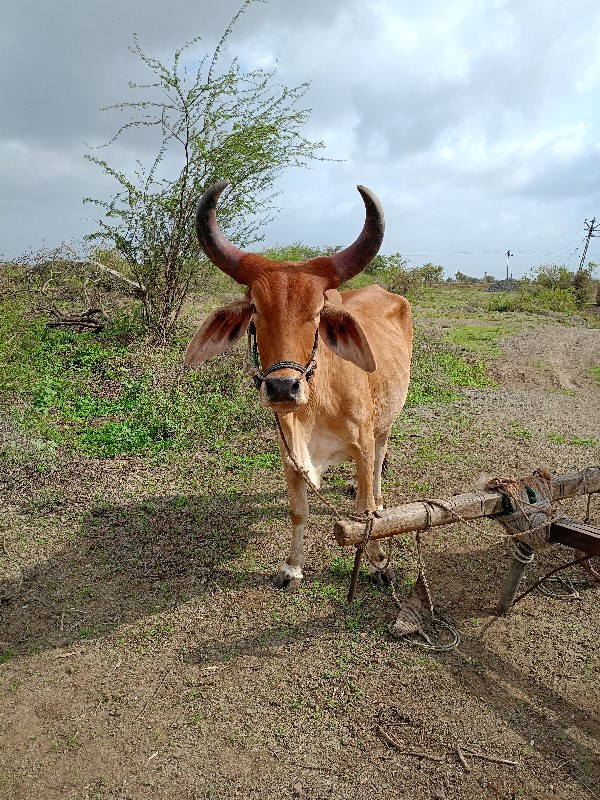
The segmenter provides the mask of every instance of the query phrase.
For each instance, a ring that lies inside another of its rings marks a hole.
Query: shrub
[[[488,301],[488,311],[493,312],[509,312],[517,310],[517,305],[516,300],[509,292],[500,292],[502,293],[493,294]]]

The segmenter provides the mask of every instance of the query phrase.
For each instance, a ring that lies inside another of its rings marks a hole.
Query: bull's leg
[[[382,480],[382,469],[387,450],[389,430],[386,434],[380,437],[375,440],[374,482],[373,489],[376,507],[378,511],[384,508],[383,503],[381,484]]]
[[[355,457],[357,468],[357,485],[356,510],[358,514],[376,510],[376,504],[374,495],[376,467],[379,478],[377,486],[380,499],[381,494],[381,468],[385,454],[385,446],[377,446],[376,441],[373,448],[360,450]],[[378,583],[389,584],[394,578],[393,570],[389,564],[382,548],[378,541],[373,541],[368,544],[366,549],[369,560],[369,570],[371,575]]]
[[[292,535],[289,555],[282,565],[274,581],[276,587],[291,590],[298,588],[303,577],[302,571],[305,559],[304,540],[304,527],[308,518],[309,510],[306,484],[301,475],[283,458],[290,505],[290,513],[292,529]]]

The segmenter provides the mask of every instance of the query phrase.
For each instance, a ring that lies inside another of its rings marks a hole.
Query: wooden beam
[[[585,523],[581,523],[567,518],[563,518],[551,524],[550,535],[550,541],[560,543],[592,556],[600,557],[600,528]]]
[[[423,502],[415,502],[378,512],[381,517],[374,519],[372,539],[383,538],[450,524],[457,521],[457,516],[469,520],[498,515],[503,512],[503,496],[501,492],[482,491],[460,494],[440,501],[441,505]],[[578,472],[552,476],[553,500],[562,500],[578,495],[600,492],[600,465]],[[337,543],[343,546],[355,546],[363,540],[365,527],[363,523],[346,520],[342,520],[335,523],[334,533]]]

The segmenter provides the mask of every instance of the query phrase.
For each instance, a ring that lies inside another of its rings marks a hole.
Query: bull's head
[[[377,254],[383,238],[384,224],[383,212],[377,197],[364,187],[357,186],[366,207],[366,220],[360,236],[351,246],[329,257],[318,257],[304,262],[272,261],[257,254],[245,253],[226,239],[218,228],[215,211],[217,200],[229,182],[221,181],[206,191],[199,202],[196,218],[196,228],[201,246],[212,263],[239,283],[248,287],[245,297],[212,313],[194,335],[186,351],[185,362],[189,365],[197,365],[229,349],[246,331],[252,319],[254,323],[262,371],[259,382],[261,403],[280,413],[293,411],[308,403],[310,371],[302,371],[308,364],[318,336],[336,354],[367,372],[375,371],[376,365],[367,338],[357,319],[343,307],[337,287],[363,270]]]

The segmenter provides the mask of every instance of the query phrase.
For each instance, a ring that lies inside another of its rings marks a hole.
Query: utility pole
[[[509,251],[511,250],[508,250],[505,255],[507,260],[506,265],[506,279],[508,282],[509,278],[509,259],[514,255]]]
[[[596,236],[596,231],[600,230],[600,223],[596,224],[595,218],[589,223],[587,219],[583,222],[587,232],[583,253],[580,262],[579,269],[583,269],[589,245],[590,239]]]

